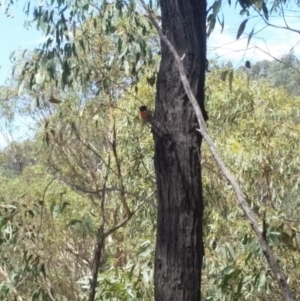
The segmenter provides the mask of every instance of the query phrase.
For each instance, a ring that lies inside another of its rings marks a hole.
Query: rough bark
[[[157,93],[155,111],[155,119],[163,129],[161,135],[155,131],[155,167],[157,183],[158,203],[157,238],[155,261],[155,301],[196,301],[200,299],[201,270],[203,254],[202,229],[203,200],[202,196],[200,154],[201,137],[197,131],[197,119],[191,104],[186,95],[181,82],[177,66],[173,56],[166,45],[162,42],[162,58],[157,83]],[[161,0],[162,30],[174,46],[178,53],[182,56],[185,69],[194,94],[205,116],[204,103],[204,91],[206,48],[205,18],[206,12],[206,2],[202,0]]]

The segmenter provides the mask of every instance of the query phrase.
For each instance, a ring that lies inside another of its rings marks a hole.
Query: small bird
[[[151,113],[150,112],[149,110],[148,112],[147,106],[144,105],[139,108],[140,110],[140,115],[142,120],[146,122],[151,123],[153,121],[153,117]]]

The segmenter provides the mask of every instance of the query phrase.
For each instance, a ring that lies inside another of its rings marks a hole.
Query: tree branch
[[[281,9],[282,11],[284,21],[286,26],[281,26],[275,25],[271,23],[265,18],[263,14],[261,14],[259,10],[253,5],[252,6],[252,7],[259,15],[268,26],[280,29],[283,29],[298,33],[300,33],[300,31],[296,29],[289,27],[285,19],[285,15],[284,14],[283,9]]]
[[[97,282],[99,269],[100,267],[100,262],[104,245],[105,239],[111,234],[116,231],[127,223],[138,210],[144,205],[145,201],[150,198],[151,198],[154,193],[153,191],[147,198],[147,199],[140,203],[136,208],[135,210],[131,211],[129,215],[128,215],[120,222],[111,228],[105,231],[102,228],[102,233],[98,233],[98,240],[95,251],[94,258],[92,276],[90,287],[89,297],[88,301],[94,301],[96,293]]]

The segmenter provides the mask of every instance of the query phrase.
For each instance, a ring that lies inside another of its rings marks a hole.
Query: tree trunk
[[[202,261],[204,253],[202,235],[203,198],[202,194],[200,156],[201,137],[197,130],[196,116],[182,86],[175,60],[166,45],[162,42],[162,58],[157,83],[157,92],[155,112],[155,119],[159,123],[166,133],[161,135],[155,132],[155,167],[157,183],[158,201],[157,238],[155,261],[155,301],[200,301],[201,273]],[[181,56],[194,94],[197,98],[205,118],[207,117],[204,107],[204,92],[206,49],[206,0],[161,0],[162,30]]]

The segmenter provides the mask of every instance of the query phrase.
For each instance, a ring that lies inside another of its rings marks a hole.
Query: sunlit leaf
[[[20,96],[23,91],[25,82],[26,81],[22,80],[19,86],[18,93]]]

